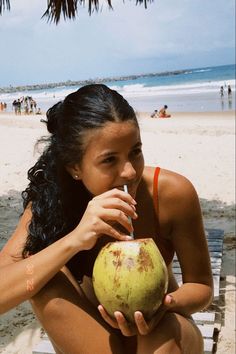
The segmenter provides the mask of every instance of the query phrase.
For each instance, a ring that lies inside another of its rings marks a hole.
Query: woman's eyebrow
[[[119,153],[116,151],[106,151],[104,152],[103,152],[95,157],[97,158],[96,159],[104,158],[108,158],[107,157],[116,155]],[[138,142],[133,146],[132,145],[131,150],[135,148],[143,146],[142,145],[142,144],[140,141]]]
[[[118,154],[118,152],[112,151],[108,151],[106,152],[107,151],[103,152],[95,157],[98,159],[103,158],[104,158],[114,155]]]
[[[134,148],[142,146],[142,142],[140,141],[136,143],[132,148]]]

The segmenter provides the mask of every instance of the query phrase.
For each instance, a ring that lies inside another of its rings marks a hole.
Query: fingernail
[[[137,319],[141,319],[142,318],[142,314],[139,312],[137,311],[136,310],[135,315]]]
[[[128,240],[133,240],[133,237],[129,236],[125,236],[125,239]]]
[[[168,295],[167,298],[167,303],[170,304],[171,304],[173,299],[171,295]]]
[[[133,205],[137,205],[137,203],[133,198],[132,201],[131,201]]]

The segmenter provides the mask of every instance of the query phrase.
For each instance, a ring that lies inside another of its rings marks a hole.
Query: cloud
[[[101,12],[88,15],[87,8],[79,8],[78,18],[74,21],[61,21],[58,26],[41,18],[46,8],[47,2],[40,0],[11,0],[11,12],[5,12],[1,18],[0,25],[1,37],[5,39],[1,47],[4,54],[0,58],[0,66],[5,68],[1,80],[9,83],[11,72],[14,76],[14,80],[22,82],[22,76],[26,82],[56,81],[101,76],[106,76],[124,73],[131,73],[156,71],[160,68],[175,69],[177,65],[186,65],[194,67],[195,63],[202,62],[203,67],[205,58],[208,64],[212,59],[212,65],[217,65],[217,56],[222,57],[221,52],[225,54],[225,62],[229,63],[232,59],[232,52],[235,46],[234,21],[235,0],[228,0],[224,2],[220,0],[200,0],[196,1],[184,0],[180,2],[173,0],[157,0],[149,5],[145,10],[143,5],[135,6],[135,0],[122,2],[118,0],[113,0],[113,11],[109,10],[103,1]]]

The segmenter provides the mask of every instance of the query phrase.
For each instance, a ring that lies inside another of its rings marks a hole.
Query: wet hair
[[[137,118],[133,109],[123,97],[117,92],[101,84],[85,85],[75,92],[68,95],[63,101],[58,103],[47,111],[45,122],[49,133],[49,137],[43,137],[39,142],[46,143],[46,147],[36,163],[28,172],[29,185],[22,193],[24,208],[31,206],[32,216],[28,229],[28,236],[22,254],[24,258],[41,250],[54,242],[72,230],[79,222],[86,208],[88,202],[91,196],[81,181],[75,181],[66,170],[65,166],[76,163],[80,163],[83,157],[85,149],[85,142],[86,132],[103,127],[107,122],[119,122],[132,121],[138,126]]]

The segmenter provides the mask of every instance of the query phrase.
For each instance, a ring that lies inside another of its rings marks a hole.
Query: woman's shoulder
[[[191,183],[186,177],[176,172],[166,169],[162,168],[158,166],[145,166],[144,169],[143,173],[143,177],[147,182],[152,181],[153,181],[155,172],[157,170],[159,170],[159,178],[163,180],[166,183],[171,183],[169,184],[176,183]]]
[[[194,187],[190,180],[184,176],[176,172],[170,170],[164,169],[157,167],[145,166],[143,174],[143,178],[150,191],[153,191],[153,184],[157,182],[158,197],[164,200],[183,199],[184,197],[187,198],[197,194]],[[159,168],[158,178],[154,179],[155,171]]]
[[[160,169],[157,182],[157,193],[156,197],[153,193],[154,188],[153,187],[154,177],[155,171],[155,167],[145,167],[143,177],[144,177],[145,185],[148,186],[149,193],[152,197],[152,199],[156,198],[156,202],[157,202],[159,206],[159,210],[163,212],[168,218],[170,220],[186,218],[195,213],[199,211],[199,199],[195,189],[193,185],[189,179],[182,175],[173,171],[165,169]]]

